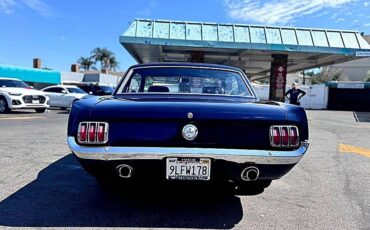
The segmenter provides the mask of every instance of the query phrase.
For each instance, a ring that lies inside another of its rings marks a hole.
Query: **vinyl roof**
[[[271,54],[288,54],[288,72],[294,72],[315,67],[343,62],[370,55],[370,45],[359,32],[342,30],[307,28],[279,27],[237,24],[223,24],[203,22],[177,21],[142,19],[135,19],[124,34],[120,38],[120,42],[135,59],[140,63],[171,61],[190,61],[191,52],[204,51],[204,62],[209,63],[229,65],[244,69],[251,76],[266,76],[270,73]]]

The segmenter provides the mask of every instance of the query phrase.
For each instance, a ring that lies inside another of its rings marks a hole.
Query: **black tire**
[[[40,109],[35,109],[36,113],[45,113],[46,109],[47,108],[44,108]]]
[[[240,182],[237,186],[236,190],[235,191],[235,195],[257,195],[263,193],[265,188],[269,187],[272,181],[273,180],[258,180],[256,181],[248,181]]]
[[[0,97],[0,113],[6,113],[10,112],[10,110],[8,106],[7,100],[3,97]]]
[[[98,184],[101,188],[104,191],[110,194],[117,195],[128,193],[128,191],[125,191],[124,187],[125,188],[127,184],[122,180],[116,179],[118,178],[113,178],[105,176],[94,176]]]

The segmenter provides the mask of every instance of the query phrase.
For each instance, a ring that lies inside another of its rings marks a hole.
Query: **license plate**
[[[210,180],[211,161],[207,158],[166,158],[166,176],[167,180]]]
[[[32,103],[35,104],[39,104],[40,103],[39,100],[32,100]]]

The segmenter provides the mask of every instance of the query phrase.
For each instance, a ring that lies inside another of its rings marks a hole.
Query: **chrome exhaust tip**
[[[258,179],[259,175],[259,173],[260,173],[258,168],[254,166],[250,166],[246,168],[242,171],[241,176],[242,180],[247,181],[254,181]]]
[[[133,172],[133,168],[129,165],[125,164],[121,164],[116,167],[117,172],[119,176],[119,177],[123,178],[127,178],[126,179],[131,177]]]

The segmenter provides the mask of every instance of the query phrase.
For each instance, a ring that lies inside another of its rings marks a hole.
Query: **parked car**
[[[308,126],[305,110],[300,107],[277,102],[260,100],[253,89],[245,74],[238,68],[218,65],[182,63],[163,63],[138,65],[131,67],[119,84],[113,96],[103,98],[95,97],[73,103],[68,124],[68,145],[83,167],[103,185],[115,186],[127,182],[134,182],[130,186],[138,186],[154,180],[169,182],[180,181],[186,185],[195,181],[206,184],[216,182],[230,184],[242,191],[246,191],[250,188],[263,190],[274,180],[283,176],[297,164],[308,149]]]
[[[80,99],[88,94],[77,86],[67,85],[53,85],[55,86],[50,86],[43,89],[41,90],[44,92],[50,97],[50,106],[53,107],[59,107],[63,109],[66,109],[71,107],[73,103],[74,102]]]
[[[38,90],[33,89],[24,82],[18,79],[14,78],[0,78],[0,113],[9,112],[14,109],[35,109],[37,113],[43,113],[49,106],[49,98],[42,92]]]
[[[114,91],[114,88],[110,86],[101,83],[95,82],[68,82],[62,84],[69,85],[74,85],[80,88],[86,92],[91,95],[99,96],[112,95]]]

